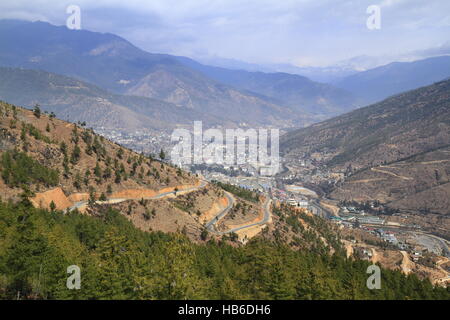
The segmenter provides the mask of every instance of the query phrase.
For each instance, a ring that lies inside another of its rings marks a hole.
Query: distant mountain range
[[[195,59],[205,65],[217,67],[234,70],[240,70],[254,72],[277,73],[286,73],[304,76],[314,81],[325,83],[331,83],[345,77],[359,72],[358,68],[351,65],[348,65],[344,62],[338,65],[324,66],[300,66],[302,67],[287,63],[281,63],[261,64],[249,63],[233,59],[228,59],[216,57],[197,59]]]
[[[204,119],[208,124],[215,125],[226,123],[227,117],[219,118],[205,114],[198,113],[197,111],[160,100],[144,97],[114,94],[94,85],[68,77],[39,70],[33,70],[17,68],[0,68],[0,100],[27,107],[32,107],[36,104],[40,104],[41,108],[49,112],[54,112],[59,118],[85,122],[90,126],[119,129],[127,132],[139,129],[145,129],[161,131],[166,130],[171,130],[178,124],[191,124],[193,120]]]
[[[63,26],[59,27],[43,22],[29,22],[14,20],[0,20],[0,66],[13,68],[3,70],[3,98],[27,106],[33,103],[39,103],[62,117],[74,121],[83,117],[102,125],[122,126],[128,130],[142,126],[156,129],[169,128],[195,120],[202,120],[209,126],[276,126],[282,128],[302,127],[352,110],[363,105],[365,101],[373,101],[450,76],[450,57],[432,58],[412,63],[396,63],[351,75],[338,82],[336,86],[315,82],[303,76],[279,72],[275,73],[254,72],[207,66],[188,58],[144,52],[119,36],[80,30],[70,30]],[[85,90],[77,90],[67,87],[66,82],[85,88]],[[29,73],[31,79],[24,79],[25,74],[31,70],[41,70],[41,72]],[[11,94],[20,90],[20,96]]]
[[[328,85],[319,84],[303,77],[284,74],[245,73],[203,66],[190,59],[161,54],[153,54],[141,50],[117,35],[97,33],[81,30],[70,30],[63,26],[58,27],[42,22],[28,22],[13,20],[1,20],[0,25],[0,66],[43,70],[81,80],[118,94],[136,95],[160,100],[204,114],[235,123],[236,125],[255,124],[275,125],[283,127],[300,126],[349,110],[357,106],[351,94]]]
[[[256,72],[252,72],[241,70],[234,70],[218,67],[203,65],[191,59],[183,57],[177,57],[178,61],[194,69],[215,80],[245,91],[257,93],[263,96],[270,97],[280,104],[289,106],[297,113],[305,112],[324,117],[340,114],[343,112],[355,109],[357,102],[355,98],[347,92],[327,84],[315,82],[303,76],[279,72],[275,73]]]
[[[412,62],[396,62],[348,76],[333,84],[352,93],[363,100],[367,104],[376,102],[395,94],[425,86],[450,77],[450,56],[442,56],[438,57],[434,57]]]
[[[423,50],[417,50],[394,55],[383,55],[379,56],[361,55],[335,62],[325,66],[299,66],[288,63],[253,63],[245,62],[234,59],[221,58],[216,56],[210,57],[203,57],[195,59],[203,64],[234,70],[242,70],[254,72],[258,72],[275,73],[279,72],[300,75],[304,76],[314,81],[325,83],[333,84],[340,81],[345,78],[358,73],[386,65],[395,62],[408,62],[422,60],[433,57],[450,56],[450,41],[439,46],[430,48]]]

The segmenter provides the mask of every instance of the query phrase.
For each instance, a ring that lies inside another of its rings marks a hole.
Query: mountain
[[[74,77],[112,91],[122,93],[129,87],[135,84],[137,80],[146,75],[151,67],[155,65],[176,64],[177,62],[168,55],[147,53],[139,49],[124,39],[112,34],[105,34],[81,30],[70,30],[64,26],[56,26],[43,22],[31,22],[12,20],[0,20],[0,40],[3,44],[0,50],[0,66],[21,67],[31,69],[40,69],[58,74]]]
[[[289,108],[276,101],[231,87],[210,79],[203,75],[187,67],[175,65],[171,66],[166,65],[153,67],[151,71],[125,92],[130,95],[149,97],[169,102],[181,107],[185,107],[209,116],[214,116],[221,119],[223,124],[230,122],[242,125],[269,124],[283,126],[301,124],[303,120],[308,119],[309,115],[295,114]],[[288,118],[292,117],[293,121]]]
[[[239,89],[260,94],[267,97],[273,98],[275,102],[288,106],[298,113],[304,112],[318,116],[328,117],[332,115],[336,115],[356,108],[358,102],[352,95],[345,91],[327,84],[315,82],[303,76],[292,74],[279,72],[275,73],[255,72],[251,72],[243,70],[234,70],[204,65],[185,57],[178,57],[178,61],[198,71],[211,78]]]
[[[333,189],[329,196],[336,199],[365,201],[370,200],[379,200],[394,207],[423,212],[450,214],[448,203],[450,196],[450,162],[448,157],[450,152],[450,79],[432,85],[394,96],[376,104],[356,110],[346,114],[306,128],[290,132],[281,137],[280,149],[290,158],[307,157],[313,153],[320,154],[324,165],[336,171],[346,172],[347,177]]]
[[[148,53],[139,49],[120,37],[110,34],[104,34],[81,30],[69,30],[64,26],[58,27],[42,22],[25,22],[12,20],[1,20],[0,25],[0,42],[6,44],[0,48],[0,65],[33,69],[39,69],[79,79],[116,93],[136,95],[163,100],[187,107],[199,113],[224,119],[224,123],[230,120],[255,124],[280,123],[277,121],[286,121],[288,125],[293,125],[287,115],[282,119],[279,115],[290,113],[288,109],[251,93],[245,93],[216,82],[185,66],[169,55]],[[244,114],[241,110],[248,110]],[[223,109],[229,109],[226,113]],[[202,120],[204,116],[197,119]]]
[[[253,72],[276,73],[285,73],[304,76],[316,82],[331,83],[340,79],[358,72],[357,68],[343,64],[341,65],[333,65],[321,67],[309,66],[304,66],[300,67],[289,63],[275,63],[257,64],[245,62],[233,59],[228,59],[216,57],[207,58],[195,59],[204,65],[234,70],[240,70]]]
[[[214,124],[221,123],[222,120],[197,113],[193,110],[155,99],[114,94],[91,84],[68,77],[38,70],[32,70],[17,68],[0,68],[0,99],[11,103],[33,108],[35,104],[39,104],[43,110],[55,113],[58,117],[75,121],[85,122],[91,127],[103,127],[111,129],[119,129],[126,132],[134,131],[138,129],[160,130],[171,130],[178,124],[188,124],[197,119],[204,119],[207,123]]]
[[[434,57],[412,62],[396,62],[355,74],[334,83],[335,85],[348,91],[361,98],[367,103],[374,103],[395,94],[425,86],[445,79],[450,76],[450,56],[442,56],[438,57]]]
[[[306,77],[314,81],[331,84],[342,78],[355,74],[359,72],[358,68],[353,66],[337,64],[333,65],[325,66],[305,66],[299,67],[289,64],[275,64],[270,66],[279,72],[283,72],[293,74],[301,75]]]
[[[81,30],[70,30],[63,26],[58,27],[42,22],[28,22],[12,20],[1,20],[0,25],[0,42],[5,45],[0,46],[0,66],[17,67],[42,70],[75,78],[95,85],[118,94],[137,95],[161,100],[189,108],[197,112],[240,124],[289,126],[300,126],[350,109],[354,107],[354,101],[351,95],[340,89],[314,82],[304,77],[281,74],[248,73],[224,69],[220,69],[222,75],[216,74],[218,69],[201,65],[192,60],[163,54],[152,54],[139,49],[124,39],[112,34],[105,34]],[[209,73],[204,70],[213,70]]]
[[[289,132],[281,138],[280,147],[285,154],[302,151],[328,153],[329,157],[327,164],[334,166],[344,166],[351,162],[354,167],[366,167],[370,165],[394,161],[449,144],[450,134],[449,128],[450,124],[450,82],[449,80],[394,96],[376,104],[368,106],[308,127]]]

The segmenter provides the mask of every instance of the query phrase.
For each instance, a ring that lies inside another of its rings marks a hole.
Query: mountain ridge
[[[431,84],[435,82],[444,80],[450,76],[450,56],[438,56],[410,62],[395,62],[351,75],[340,80],[333,84],[348,91],[361,98],[368,104],[380,101],[390,96]]]
[[[393,208],[422,213],[450,214],[447,200],[450,196],[450,162],[448,158],[450,151],[450,80],[435,83],[435,84],[396,95],[380,102],[296,131],[290,132],[281,137],[280,149],[289,159],[310,158],[312,154],[320,155],[322,168],[345,174],[343,178],[336,181],[327,192],[329,197],[336,200],[379,201]]]
[[[0,25],[0,41],[5,44],[0,49],[0,66],[21,67],[32,69],[41,69],[85,81],[119,94],[135,94],[160,99],[177,104],[184,103],[204,113],[226,115],[234,119],[252,113],[252,117],[245,118],[243,122],[269,123],[284,127],[301,126],[316,121],[309,111],[323,109],[319,113],[322,119],[331,113],[342,112],[341,107],[348,108],[346,93],[339,89],[332,88],[328,85],[319,84],[298,76],[297,82],[289,86],[283,85],[282,80],[279,88],[271,88],[266,79],[251,86],[247,85],[231,86],[216,80],[186,64],[186,58],[182,64],[179,57],[162,54],[148,53],[136,47],[124,39],[111,34],[103,34],[82,30],[70,30],[63,26],[58,27],[42,22],[33,23],[1,20]],[[283,88],[293,96],[295,109],[288,105],[277,94],[278,89]],[[309,88],[316,88],[312,97],[307,97]],[[160,79],[161,71],[169,81]],[[285,74],[278,74],[288,78],[293,76]],[[146,79],[158,79],[158,81],[146,81]],[[257,78],[265,75],[256,73]],[[226,112],[217,109],[231,109]],[[257,88],[264,85],[269,88]],[[248,110],[242,114],[241,110]],[[338,100],[343,98],[344,102]]]
[[[375,104],[355,110],[345,114],[308,127],[293,131],[283,136],[281,140],[280,147],[285,154],[295,150],[296,146],[317,150],[323,152],[329,148],[330,154],[338,152],[330,157],[328,163],[332,165],[345,165],[346,157],[353,157],[353,164],[358,156],[359,167],[366,167],[370,164],[376,164],[370,154],[378,154],[372,150],[382,144],[388,139],[398,138],[405,144],[408,140],[412,151],[398,152],[378,160],[378,163],[394,161],[432,148],[445,145],[449,140],[448,132],[444,129],[449,126],[449,118],[448,97],[450,93],[450,81],[446,80],[433,85],[399,94]],[[436,142],[415,146],[419,140],[403,136],[408,130],[421,139],[436,137]],[[442,123],[442,128],[433,126],[433,122],[438,124]],[[422,137],[414,133],[419,127]],[[421,127],[413,126],[422,123]]]

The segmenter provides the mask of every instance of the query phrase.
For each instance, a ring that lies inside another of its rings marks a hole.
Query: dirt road
[[[399,175],[392,172],[375,168],[371,168],[372,171],[386,174],[405,180],[413,180],[413,178]],[[382,168],[382,166],[379,167]]]
[[[177,191],[173,191],[163,192],[154,196],[148,197],[143,197],[119,198],[115,198],[109,199],[105,201],[94,201],[98,204],[114,204],[119,203],[130,200],[136,200],[140,199],[149,200],[153,200],[171,196],[175,196],[188,193],[199,190],[199,189],[204,188],[207,184],[207,182],[202,180],[199,186],[192,187]],[[69,208],[69,211],[72,211],[76,209],[81,209],[86,207],[89,201],[85,200],[83,201],[79,201]]]
[[[243,229],[250,228],[255,226],[259,226],[267,223],[270,222],[271,215],[270,211],[270,207],[272,200],[268,197],[264,205],[264,215],[262,219],[260,221],[247,224],[234,228],[230,229],[226,231],[219,231],[215,230],[214,226],[224,215],[228,213],[232,206],[225,209],[209,222],[207,227],[209,228],[208,230],[216,234],[221,235],[236,232]]]

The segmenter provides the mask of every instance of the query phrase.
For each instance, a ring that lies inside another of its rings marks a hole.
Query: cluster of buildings
[[[289,156],[289,158],[283,158],[283,166],[290,170],[279,178],[286,182],[298,182],[314,184],[319,184],[324,182],[335,183],[343,179],[346,173],[342,172],[331,171],[321,164],[323,159],[313,154],[307,157],[303,155],[299,157],[295,157]]]
[[[170,150],[170,135],[164,132],[154,133],[156,132],[143,129],[132,132],[121,130],[118,128],[95,127],[94,130],[97,134],[101,135],[110,140],[134,151],[149,154],[158,155],[161,149],[166,150]]]
[[[406,249],[406,244],[400,243],[396,236],[394,232],[381,229],[382,228],[378,229],[366,228],[366,230],[373,234],[377,236],[384,241],[390,244],[401,247],[401,249]]]
[[[309,207],[309,201],[305,199],[291,198],[286,201],[289,205],[296,207],[298,207],[308,209]]]
[[[250,190],[254,190],[266,193],[271,191],[275,187],[275,183],[274,179],[270,177],[250,176],[231,176],[223,173],[217,172],[211,172],[205,171],[201,172],[197,172],[202,175],[206,180],[213,181],[217,181],[241,187],[242,188]]]
[[[285,185],[284,190],[277,188],[273,188],[271,191],[271,196],[272,198],[286,203],[291,206],[305,209],[310,210],[310,198],[316,198],[317,194],[313,191],[303,187],[291,185]]]
[[[330,217],[331,220],[337,223],[347,227],[353,228],[354,226],[361,225],[384,225],[385,223],[385,219],[379,217],[366,215],[362,215],[358,216],[359,215],[348,214],[350,215],[340,215],[339,217],[335,216]]]

